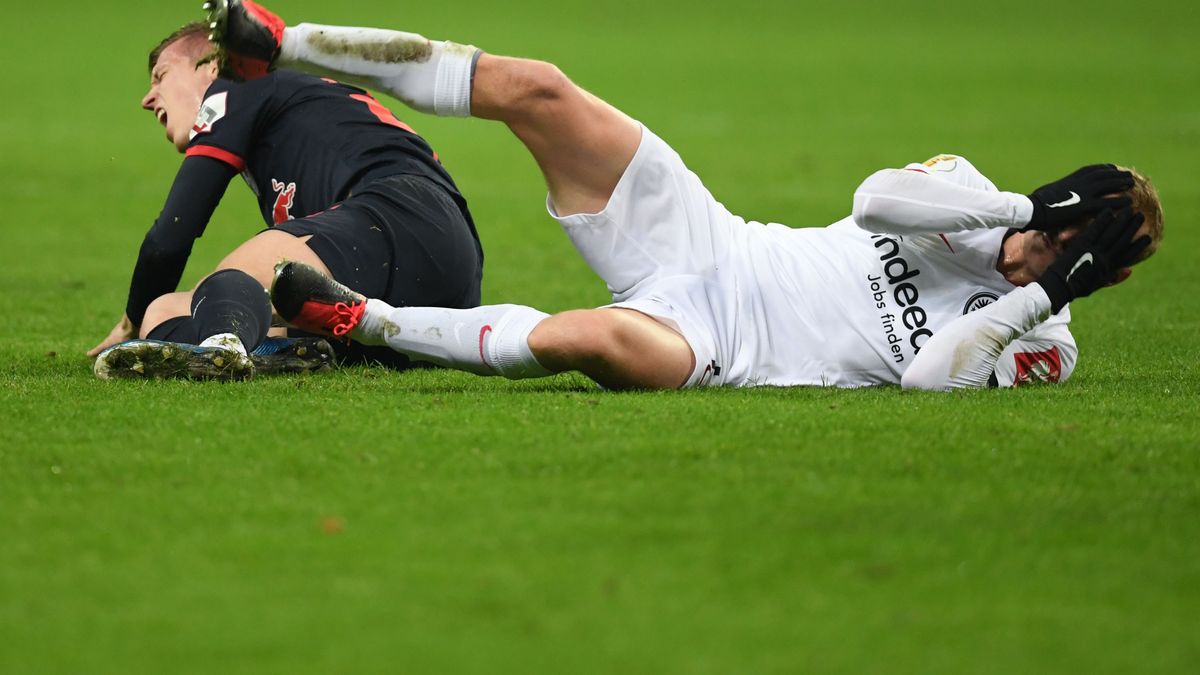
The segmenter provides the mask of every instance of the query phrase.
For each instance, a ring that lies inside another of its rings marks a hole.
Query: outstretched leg
[[[552,204],[559,217],[602,211],[641,143],[642,127],[625,114],[571,82],[556,66],[545,62],[487,55],[472,47],[446,42],[433,42],[417,34],[388,30],[303,24],[284,28],[282,20],[250,2],[253,12],[239,11],[237,0],[215,0],[216,38],[229,54],[254,52],[287,67],[295,67],[387,92],[418,110],[449,116],[472,116],[504,122],[529,150],[545,176]],[[529,374],[579,370],[608,387],[679,387],[689,379],[695,359],[691,348],[679,333],[656,320],[632,310],[602,309],[571,312],[550,318],[525,314],[520,335],[512,340],[512,351],[530,354]],[[441,355],[446,339],[437,346],[405,343],[394,337],[385,342],[412,357],[474,372],[506,373],[502,362],[488,362],[485,343],[507,343],[490,336],[498,331],[488,308],[479,308],[480,317],[443,310],[443,318],[417,313],[421,308],[393,308],[373,304],[366,317],[387,314],[392,325],[445,336],[463,323],[478,324],[477,343],[455,341],[455,357]],[[363,341],[382,341],[376,334],[363,330],[351,335]],[[276,296],[276,309],[288,319]]]
[[[544,173],[554,208],[562,216],[602,210],[640,143],[641,126],[617,109],[572,83],[556,66],[545,62],[484,54],[474,47],[447,41],[432,41],[418,34],[384,29],[302,24],[286,27],[279,17],[249,0],[212,0],[206,4],[215,27],[214,37],[224,48],[237,75],[250,78],[263,75],[271,62],[328,76],[389,93],[415,109],[445,116],[471,116],[504,122],[526,146]]]
[[[640,143],[641,126],[625,114],[574,84],[554,65],[540,61],[483,54],[474,47],[448,42],[432,42],[416,34],[376,29],[301,24],[284,30],[279,63],[345,79],[394,95],[416,109],[445,116],[470,116],[503,122],[523,142],[543,172],[555,208],[561,216],[602,210]]]
[[[558,372],[579,371],[609,389],[677,388],[685,384],[693,370],[692,351],[683,338],[651,318],[632,310],[615,308],[571,311],[552,316],[522,305],[494,305],[462,310],[430,307],[393,307],[377,299],[368,299],[299,262],[279,266],[271,293],[275,307],[282,317],[303,330],[351,338],[365,344],[384,344],[412,358],[481,375],[498,375],[513,379],[548,376]]]

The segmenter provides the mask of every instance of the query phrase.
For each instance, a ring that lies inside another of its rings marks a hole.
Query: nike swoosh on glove
[[[1106,209],[1117,209],[1130,205],[1130,199],[1125,196],[1112,196],[1130,189],[1135,185],[1133,175],[1110,164],[1097,164],[1084,167],[1063,178],[1040,187],[1028,196],[1033,205],[1033,216],[1022,231],[1033,230],[1056,232],[1068,226],[1077,224],[1085,218]]]
[[[1078,235],[1074,237],[1063,254],[1056,259],[1037,281],[1050,299],[1053,313],[1058,313],[1069,301],[1087,296],[1099,289],[1114,282],[1120,269],[1130,266],[1151,242],[1149,234],[1133,239],[1144,220],[1144,216],[1127,206],[1118,211],[1104,211]]]

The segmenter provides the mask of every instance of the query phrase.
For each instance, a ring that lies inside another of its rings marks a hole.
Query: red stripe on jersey
[[[393,113],[371,96],[364,94],[352,94],[350,97],[355,100],[365,103],[369,109],[382,123],[399,128],[415,135],[417,135],[415,131],[410,127],[396,118]]]
[[[928,172],[922,169],[914,168],[910,168],[906,167],[905,170],[917,172],[925,174],[928,174]]]
[[[956,253],[947,238],[944,234],[939,233],[938,237],[939,236],[946,245],[951,252]]]
[[[246,169],[246,164],[244,160],[238,156],[230,152],[213,146],[200,145],[189,147],[185,153],[187,157],[198,156],[213,158],[226,163],[240,173]]]

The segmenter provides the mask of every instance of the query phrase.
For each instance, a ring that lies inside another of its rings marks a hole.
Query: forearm
[[[1021,228],[1028,224],[1033,212],[1033,206],[1029,198],[1021,194],[980,190],[951,183],[917,171],[901,169],[884,169],[867,178],[854,193],[853,219],[861,228],[874,232],[900,234],[935,234],[989,228]]]
[[[1051,315],[1051,303],[1042,287],[1036,283],[1013,290],[989,306],[962,316],[936,332],[923,346],[901,380],[902,387],[942,391],[961,388],[977,388],[986,386],[996,369],[997,362],[1007,347]]]
[[[234,171],[222,162],[204,157],[189,157],[183,162],[160,215],[143,240],[132,276],[125,312],[134,325],[140,325],[149,304],[160,295],[174,291],[180,281],[195,240],[202,234]]]

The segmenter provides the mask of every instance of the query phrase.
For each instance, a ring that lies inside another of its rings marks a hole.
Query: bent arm
[[[961,388],[979,388],[996,384],[997,363],[1013,343],[1051,316],[1051,301],[1040,285],[1035,283],[1014,290],[987,307],[967,314],[953,321],[937,332],[926,342],[900,381],[903,388],[945,391]],[[1055,345],[1046,345],[1059,361],[1059,372],[1045,379],[1058,382],[1062,368],[1059,351]],[[1015,378],[1004,377],[1013,384],[1020,384]]]
[[[200,237],[236,171],[222,161],[200,156],[188,156],[183,162],[170,191],[163,210],[144,238],[132,276],[125,314],[135,326],[141,325],[147,307],[158,297],[175,290],[181,278],[195,240]]]
[[[884,169],[870,176],[856,190],[853,201],[853,219],[861,228],[872,232],[898,234],[935,234],[989,228],[1022,228],[1029,223],[1033,213],[1033,206],[1028,197],[1015,193],[982,190],[953,183],[915,169]]]

